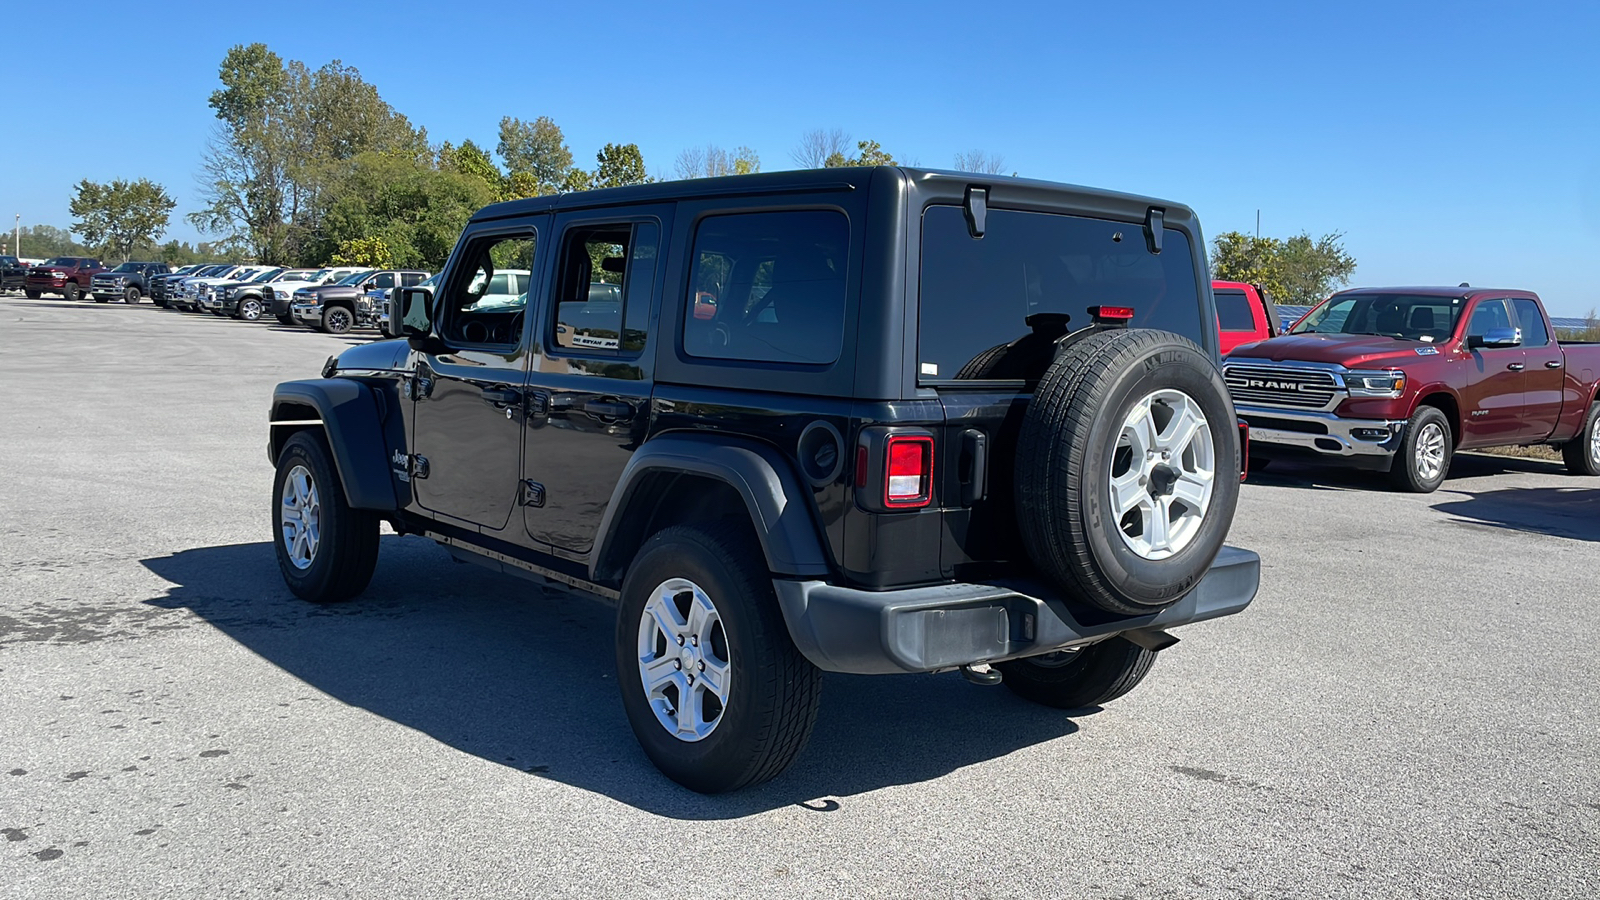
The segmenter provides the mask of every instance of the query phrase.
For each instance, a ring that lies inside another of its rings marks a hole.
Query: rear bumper
[[[1251,453],[1270,456],[1273,447],[1285,447],[1310,452],[1324,458],[1337,459],[1383,468],[1398,451],[1404,436],[1406,420],[1375,420],[1343,418],[1333,413],[1243,405],[1236,405],[1237,415],[1250,425]]]
[[[1119,617],[1070,607],[1058,597],[1042,597],[1037,585],[955,584],[881,592],[858,590],[816,581],[774,580],[775,589],[793,641],[810,661],[825,671],[864,674],[929,672],[977,663],[1043,654],[1061,648],[1091,643],[1123,632],[1165,629],[1237,613],[1249,605],[1259,586],[1260,559],[1254,552],[1225,546],[1200,584],[1177,604],[1145,617]]]

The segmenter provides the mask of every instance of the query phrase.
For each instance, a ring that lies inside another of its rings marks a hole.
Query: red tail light
[[[1133,318],[1135,310],[1131,307],[1109,306],[1095,306],[1088,309],[1093,321],[1098,324],[1112,324],[1125,325]]]
[[[926,436],[890,436],[886,443],[887,463],[885,469],[885,487],[884,502],[886,506],[899,509],[923,507],[930,504],[933,468],[933,438]]]

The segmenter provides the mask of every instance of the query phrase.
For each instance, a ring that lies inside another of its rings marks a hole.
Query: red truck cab
[[[1219,328],[1219,347],[1221,355],[1225,356],[1238,346],[1276,336],[1281,332],[1281,323],[1277,309],[1263,287],[1250,283],[1226,281],[1212,281]]]
[[[1336,293],[1299,320],[1286,335],[1234,348],[1224,363],[1224,375],[1241,419],[1250,425],[1252,469],[1276,457],[1302,456],[1388,472],[1396,489],[1428,493],[1442,484],[1454,450],[1545,443],[1561,447],[1569,471],[1600,476],[1600,345],[1557,341],[1538,296],[1528,291],[1463,287],[1364,288]]]

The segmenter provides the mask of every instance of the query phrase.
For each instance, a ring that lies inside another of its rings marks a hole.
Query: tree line
[[[549,117],[502,117],[493,150],[469,141],[432,143],[427,132],[392,107],[355,69],[335,59],[314,70],[299,60],[286,60],[261,43],[233,46],[218,67],[220,86],[207,100],[218,120],[197,174],[202,206],[184,218],[212,240],[193,246],[175,241],[159,244],[176,204],[162,186],[147,180],[78,183],[71,206],[78,242],[50,226],[35,226],[25,244],[32,254],[156,258],[177,264],[232,258],[286,265],[358,264],[436,269],[443,264],[470,215],[496,201],[668,180],[750,174],[763,171],[762,157],[747,145],[728,150],[714,144],[685,148],[674,158],[671,173],[651,173],[637,143],[606,143],[595,152],[592,165],[580,165],[558,124]],[[1211,261],[1214,278],[1262,283],[1283,303],[1313,303],[1347,280],[1356,265],[1337,234],[1281,240],[1228,232],[1215,239]],[[796,168],[921,164],[914,158],[898,158],[874,139],[856,139],[841,128],[805,131],[788,155]],[[953,167],[959,171],[1014,176],[1003,156],[979,149],[954,154]]]

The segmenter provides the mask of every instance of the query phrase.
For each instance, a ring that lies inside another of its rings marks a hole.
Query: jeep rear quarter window
[[[1159,329],[1181,334],[1206,348],[1198,275],[1188,235],[1174,228],[1165,229],[1162,253],[1149,252],[1142,225],[1051,213],[989,209],[983,238],[971,237],[962,208],[932,205],[923,214],[921,261],[918,371],[921,382],[1037,379],[1049,364],[1054,337],[1091,324],[1090,306],[1133,307],[1132,327]]]
[[[701,221],[696,230],[690,279],[690,301],[685,306],[684,352],[702,358],[824,365],[837,361],[843,344],[846,297],[845,271],[848,259],[849,222],[842,213],[828,210],[767,212],[713,216]]]

